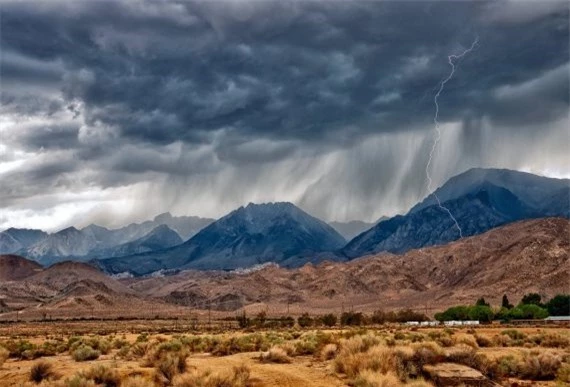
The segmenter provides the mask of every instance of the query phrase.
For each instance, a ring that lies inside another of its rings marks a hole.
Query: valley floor
[[[176,387],[195,386],[282,386],[286,387],[309,386],[323,387],[348,386],[441,386],[446,385],[509,386],[561,386],[570,384],[570,331],[563,327],[517,327],[489,326],[473,328],[406,328],[394,325],[367,328],[316,330],[295,329],[252,331],[223,331],[172,333],[161,328],[162,333],[142,333],[145,329],[128,330],[127,325],[110,326],[76,323],[64,326],[65,330],[45,331],[46,324],[27,323],[19,329],[0,329],[0,386],[36,386],[30,379],[39,364],[48,364],[41,386],[130,386],[144,387],[172,385]],[[98,358],[82,359],[77,353],[87,346],[98,351]],[[178,356],[183,361],[182,368],[168,368],[169,361]],[[11,355],[2,366],[2,353]]]

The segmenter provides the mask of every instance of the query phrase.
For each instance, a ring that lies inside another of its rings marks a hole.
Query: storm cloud
[[[0,2],[1,31],[0,190],[0,227],[21,226],[55,229],[71,224],[84,225],[94,220],[110,227],[150,217],[160,212],[216,217],[248,202],[288,200],[326,220],[374,219],[403,212],[426,195],[425,167],[433,139],[434,93],[449,72],[448,55],[461,53],[478,37],[476,49],[459,62],[454,78],[447,84],[439,100],[442,135],[431,170],[436,185],[471,167],[506,167],[555,176],[570,177],[569,88],[569,7],[567,2],[493,1],[458,2],[326,1],[99,1]]]

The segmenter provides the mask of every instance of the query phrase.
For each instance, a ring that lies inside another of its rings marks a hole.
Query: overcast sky
[[[15,226],[55,230],[70,225],[83,226],[92,222],[111,227],[150,218],[165,210],[177,215],[218,217],[248,202],[291,201],[323,220],[374,220],[382,216],[404,212],[427,194],[425,168],[434,137],[434,96],[442,79],[449,75],[448,55],[461,53],[478,38],[476,48],[457,63],[457,70],[439,98],[442,137],[430,168],[435,187],[470,167],[504,167],[558,177],[570,177],[569,86],[569,11],[567,2],[535,1],[418,2],[404,1],[183,1],[0,1],[1,32],[0,189],[0,229]]]

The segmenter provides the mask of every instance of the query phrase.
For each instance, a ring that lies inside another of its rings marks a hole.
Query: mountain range
[[[549,178],[522,172],[499,169],[471,169],[450,179],[406,214],[382,219],[373,224],[357,221],[344,223],[334,222],[329,225],[290,203],[251,204],[237,209],[216,221],[194,217],[174,217],[169,214],[162,214],[149,221],[112,230],[91,224],[81,230],[71,227],[50,235],[37,230],[8,229],[0,234],[0,253],[17,253],[46,265],[65,260],[87,261],[109,273],[127,275],[147,275],[157,272],[175,272],[188,269],[211,270],[230,270],[249,267],[272,262],[284,267],[299,267],[309,262],[316,263],[323,261],[346,261],[362,256],[384,252],[403,254],[410,250],[445,244],[461,238],[480,234],[494,228],[520,220],[556,216],[570,218],[570,180]]]
[[[323,252],[334,251],[341,248],[346,242],[344,238],[330,226],[324,222],[311,216],[291,203],[251,204],[233,211],[205,228],[183,244],[166,250],[135,255],[126,257],[97,260],[96,264],[107,272],[114,273],[128,272],[137,275],[149,274],[159,270],[186,269],[230,269],[243,268],[268,262],[276,262],[283,263],[289,259],[299,256],[310,256]]]
[[[213,219],[188,216],[175,217],[168,213],[157,215],[153,220],[138,223],[134,223],[118,229],[109,229],[93,224],[81,229],[70,227],[51,234],[39,230],[10,228],[0,233],[0,253],[7,254],[16,253],[33,259],[44,265],[47,265],[66,260],[85,261],[96,258],[102,258],[133,254],[147,251],[164,249],[181,243],[196,234],[199,230],[213,222]]]
[[[250,315],[266,309],[277,315],[300,314],[306,310],[316,314],[337,313],[345,307],[367,312],[379,309],[390,310],[409,307],[429,314],[453,305],[470,304],[482,296],[494,306],[500,305],[502,295],[506,293],[511,301],[519,300],[525,293],[536,292],[547,298],[560,293],[569,293],[570,259],[570,220],[562,218],[542,218],[516,222],[495,228],[484,233],[439,246],[411,250],[401,255],[382,253],[342,262],[323,262],[290,269],[270,264],[247,270],[223,271],[206,271],[186,270],[170,276],[153,276],[116,279],[85,263],[63,262],[45,268],[32,261],[14,255],[0,256],[0,320],[37,319],[47,315],[60,318],[97,316],[102,317],[154,317],[158,312],[162,316],[190,316],[210,307],[221,317],[235,317],[235,311],[243,308]]]
[[[516,171],[496,169],[472,169],[464,173],[454,177],[403,216],[397,216],[381,222],[353,239],[343,248],[342,253],[349,258],[385,251],[396,253],[403,253],[411,249],[443,244],[468,236],[480,234],[492,228],[519,220],[553,216],[570,217],[570,179],[554,179]],[[441,204],[437,202],[436,195]]]

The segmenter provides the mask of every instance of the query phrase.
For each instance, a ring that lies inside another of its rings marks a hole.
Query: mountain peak
[[[166,213],[162,213],[154,217],[154,222],[165,223],[173,219],[173,217],[171,213],[169,212],[164,212]]]
[[[56,234],[65,235],[63,234],[74,233],[78,233],[81,231],[76,228],[77,227],[71,226],[54,233]]]

